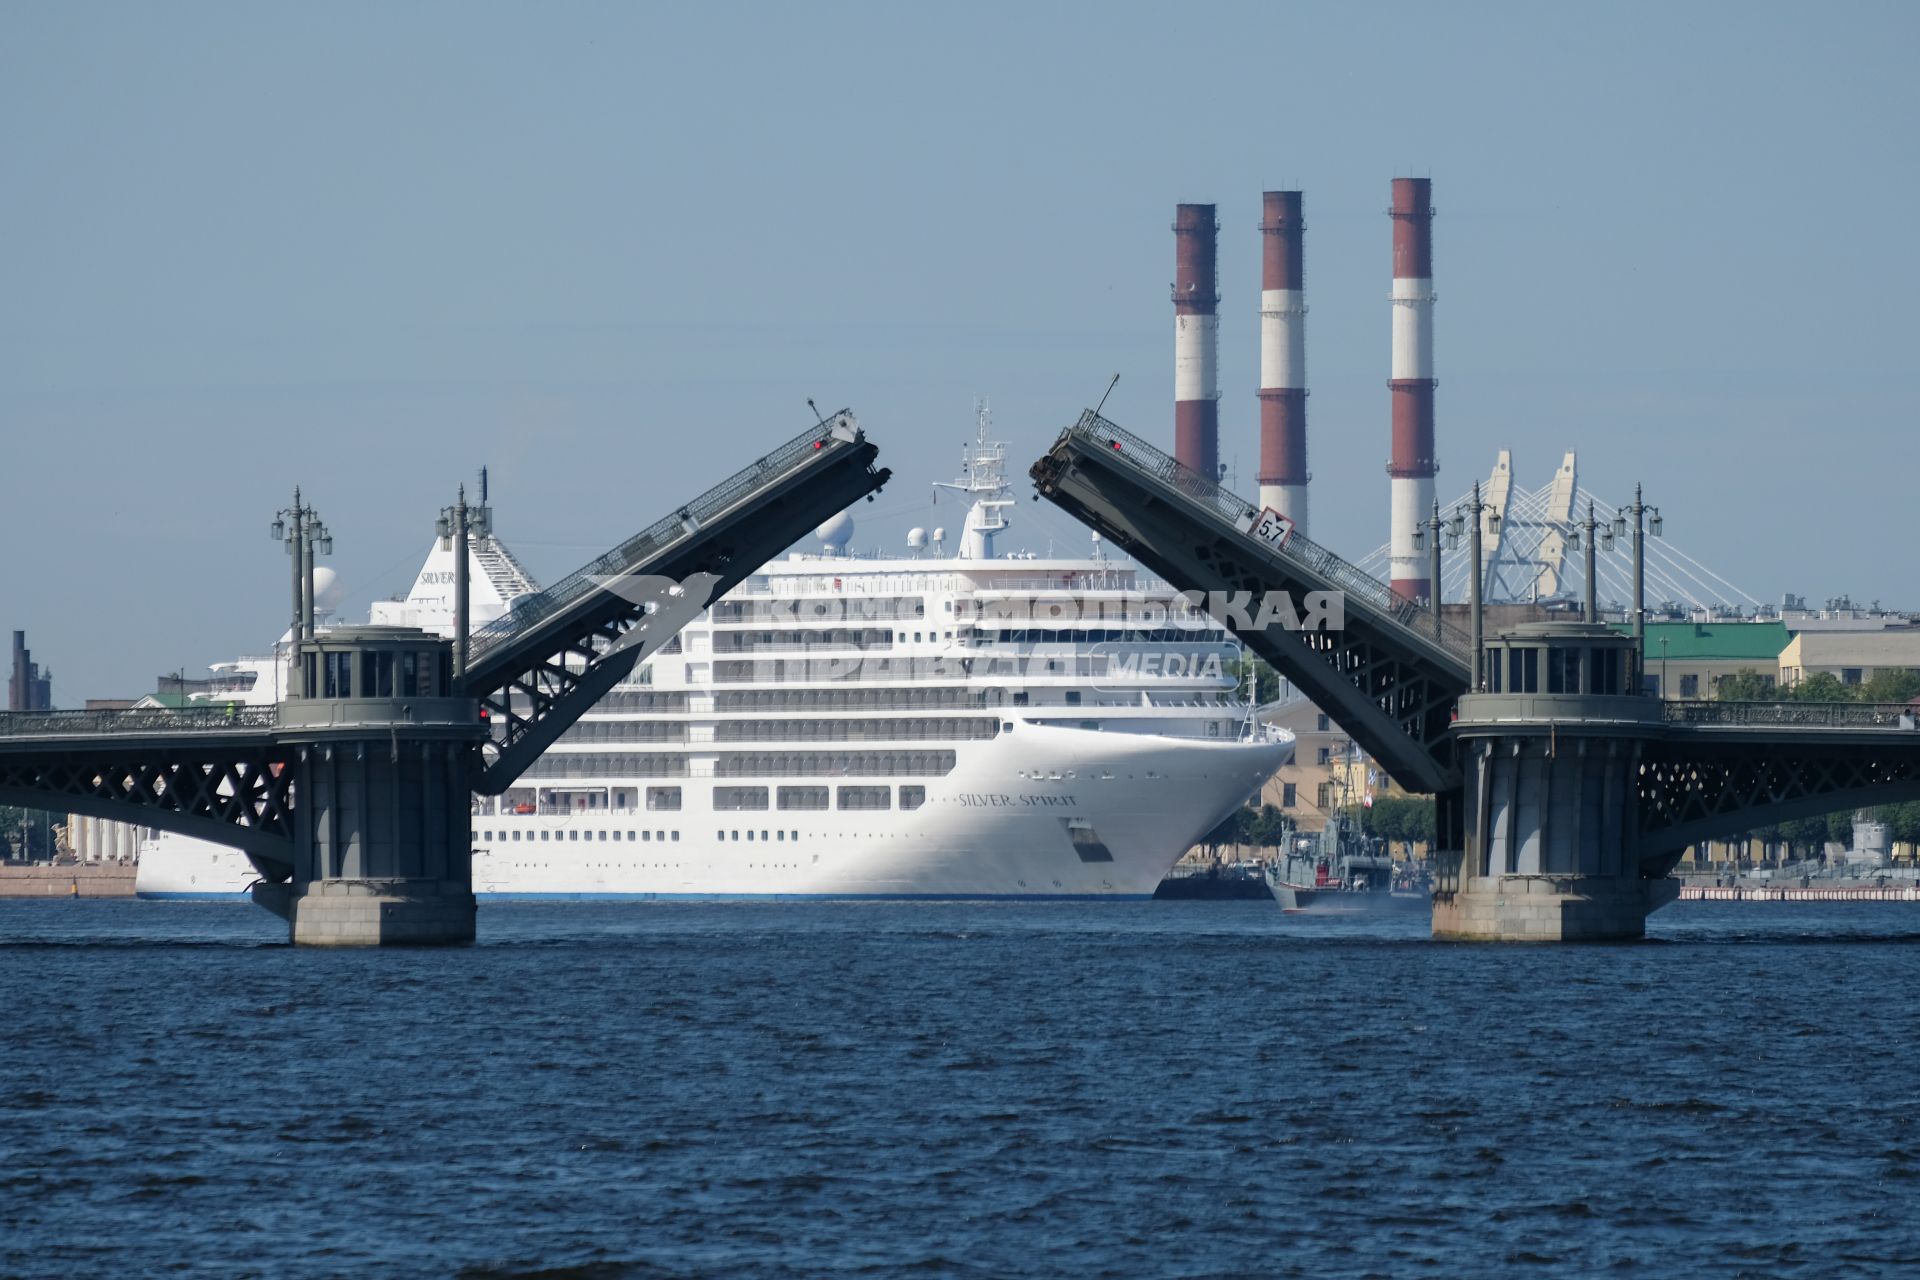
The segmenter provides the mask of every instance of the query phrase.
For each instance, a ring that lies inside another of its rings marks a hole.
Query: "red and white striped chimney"
[[[1173,226],[1176,237],[1176,278],[1172,290],[1176,322],[1175,345],[1175,454],[1178,461],[1212,480],[1218,480],[1217,289],[1216,258],[1218,224],[1214,204],[1179,204]]]
[[[1434,374],[1432,313],[1435,297],[1432,286],[1431,179],[1395,178],[1392,183],[1393,247],[1391,413],[1392,433],[1389,469],[1391,491],[1390,578],[1392,590],[1404,599],[1427,600],[1432,594],[1425,556],[1415,548],[1415,533],[1433,505],[1436,466],[1434,438]]]
[[[1262,221],[1263,269],[1261,308],[1260,460],[1260,503],[1289,517],[1303,536],[1308,533],[1308,495],[1306,403],[1302,192],[1264,192]]]

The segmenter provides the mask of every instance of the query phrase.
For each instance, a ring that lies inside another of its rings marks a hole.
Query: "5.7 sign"
[[[1277,549],[1284,549],[1295,531],[1295,521],[1271,508],[1265,508],[1255,521],[1252,531],[1253,536]]]

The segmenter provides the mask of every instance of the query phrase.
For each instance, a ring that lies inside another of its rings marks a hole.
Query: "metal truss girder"
[[[796,472],[756,493],[750,502],[710,518],[659,553],[628,566],[585,599],[513,643],[491,652],[469,672],[465,691],[479,699],[493,730],[474,784],[482,794],[500,794],[572,724],[700,611],[825,520],[885,485],[890,471],[873,466],[878,450],[862,438],[824,454],[819,465]],[[698,603],[668,629],[653,631],[639,644],[630,643],[630,632],[656,618],[642,592],[622,591],[620,583],[641,578],[664,579],[702,589]]]
[[[290,867],[293,853],[293,801],[291,773],[263,736],[257,745],[224,751],[183,752],[157,744],[101,744],[80,748],[16,741],[0,756],[0,802],[154,827],[237,847],[262,862]]]
[[[1451,733],[1452,707],[1467,687],[1466,665],[1438,659],[1404,626],[1349,608],[1342,631],[1308,631],[1241,625],[1232,617],[1219,619],[1343,728],[1402,786],[1421,793],[1456,789],[1460,779]],[[1152,490],[1128,467],[1064,439],[1031,469],[1041,494],[1180,588],[1209,592],[1247,592],[1256,602],[1264,592],[1285,591],[1298,603],[1307,592],[1340,591],[1339,587],[1271,553],[1216,514],[1183,500],[1179,494]]]
[[[1920,734],[1886,730],[1882,742],[1810,740],[1806,735],[1769,741],[1752,734],[1732,742],[1710,731],[1670,727],[1665,738],[1648,744],[1638,781],[1643,873],[1666,874],[1689,846],[1707,840],[1736,836],[1752,828],[1854,808],[1920,799]]]

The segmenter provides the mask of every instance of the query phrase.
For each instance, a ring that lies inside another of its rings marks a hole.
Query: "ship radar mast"
[[[993,537],[1009,527],[1008,513],[1014,504],[1005,471],[1006,447],[1004,442],[989,441],[991,410],[986,398],[976,398],[975,405],[977,428],[975,440],[963,448],[961,478],[954,482],[935,482],[935,489],[948,489],[968,496],[973,500],[964,523],[956,558],[972,560],[990,559],[994,556]]]

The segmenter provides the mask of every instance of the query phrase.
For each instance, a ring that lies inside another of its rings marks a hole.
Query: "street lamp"
[[[1578,550],[1584,548],[1585,575],[1584,588],[1584,621],[1590,624],[1598,622],[1596,574],[1596,543],[1604,537],[1605,549],[1612,550],[1613,537],[1610,529],[1601,534],[1597,533],[1599,523],[1596,519],[1594,500],[1589,498],[1585,521],[1574,524],[1568,536],[1568,548]],[[1582,528],[1586,532],[1583,541]]]
[[[1431,518],[1416,524],[1413,536],[1414,550],[1429,549],[1429,580],[1428,603],[1434,614],[1434,630],[1436,642],[1441,639],[1442,620],[1441,616],[1442,582],[1441,533],[1447,527],[1441,516],[1438,500],[1433,503]],[[1458,538],[1456,534],[1449,543],[1449,548],[1458,548]]]
[[[1644,504],[1642,485],[1636,484],[1633,503],[1617,512],[1612,525],[1615,537],[1623,536],[1626,530],[1626,514],[1631,513],[1633,520],[1633,635],[1640,662],[1644,663],[1645,619],[1644,596],[1645,537],[1648,532],[1657,537],[1662,536],[1663,521],[1658,509]]]
[[[473,536],[484,537],[491,533],[491,508],[485,499],[484,472],[481,503],[471,506],[467,503],[464,484],[459,486],[456,504],[441,510],[436,522],[436,533],[442,550],[452,550],[454,561],[454,636],[453,673],[456,683],[464,678],[468,662],[470,643],[469,600],[470,596],[469,541]]]
[[[1484,687],[1482,578],[1483,572],[1482,531],[1497,537],[1501,527],[1501,517],[1494,505],[1483,501],[1480,485],[1475,481],[1471,498],[1454,512],[1449,531],[1456,541],[1465,526],[1470,533],[1469,600],[1473,662],[1473,687],[1476,692]]]
[[[333,547],[330,532],[312,507],[303,503],[300,491],[296,486],[291,506],[277,511],[270,526],[270,538],[283,543],[292,561],[292,625],[290,631],[290,648],[296,668],[303,641],[312,641],[314,634],[313,559],[315,554],[332,555]]]

